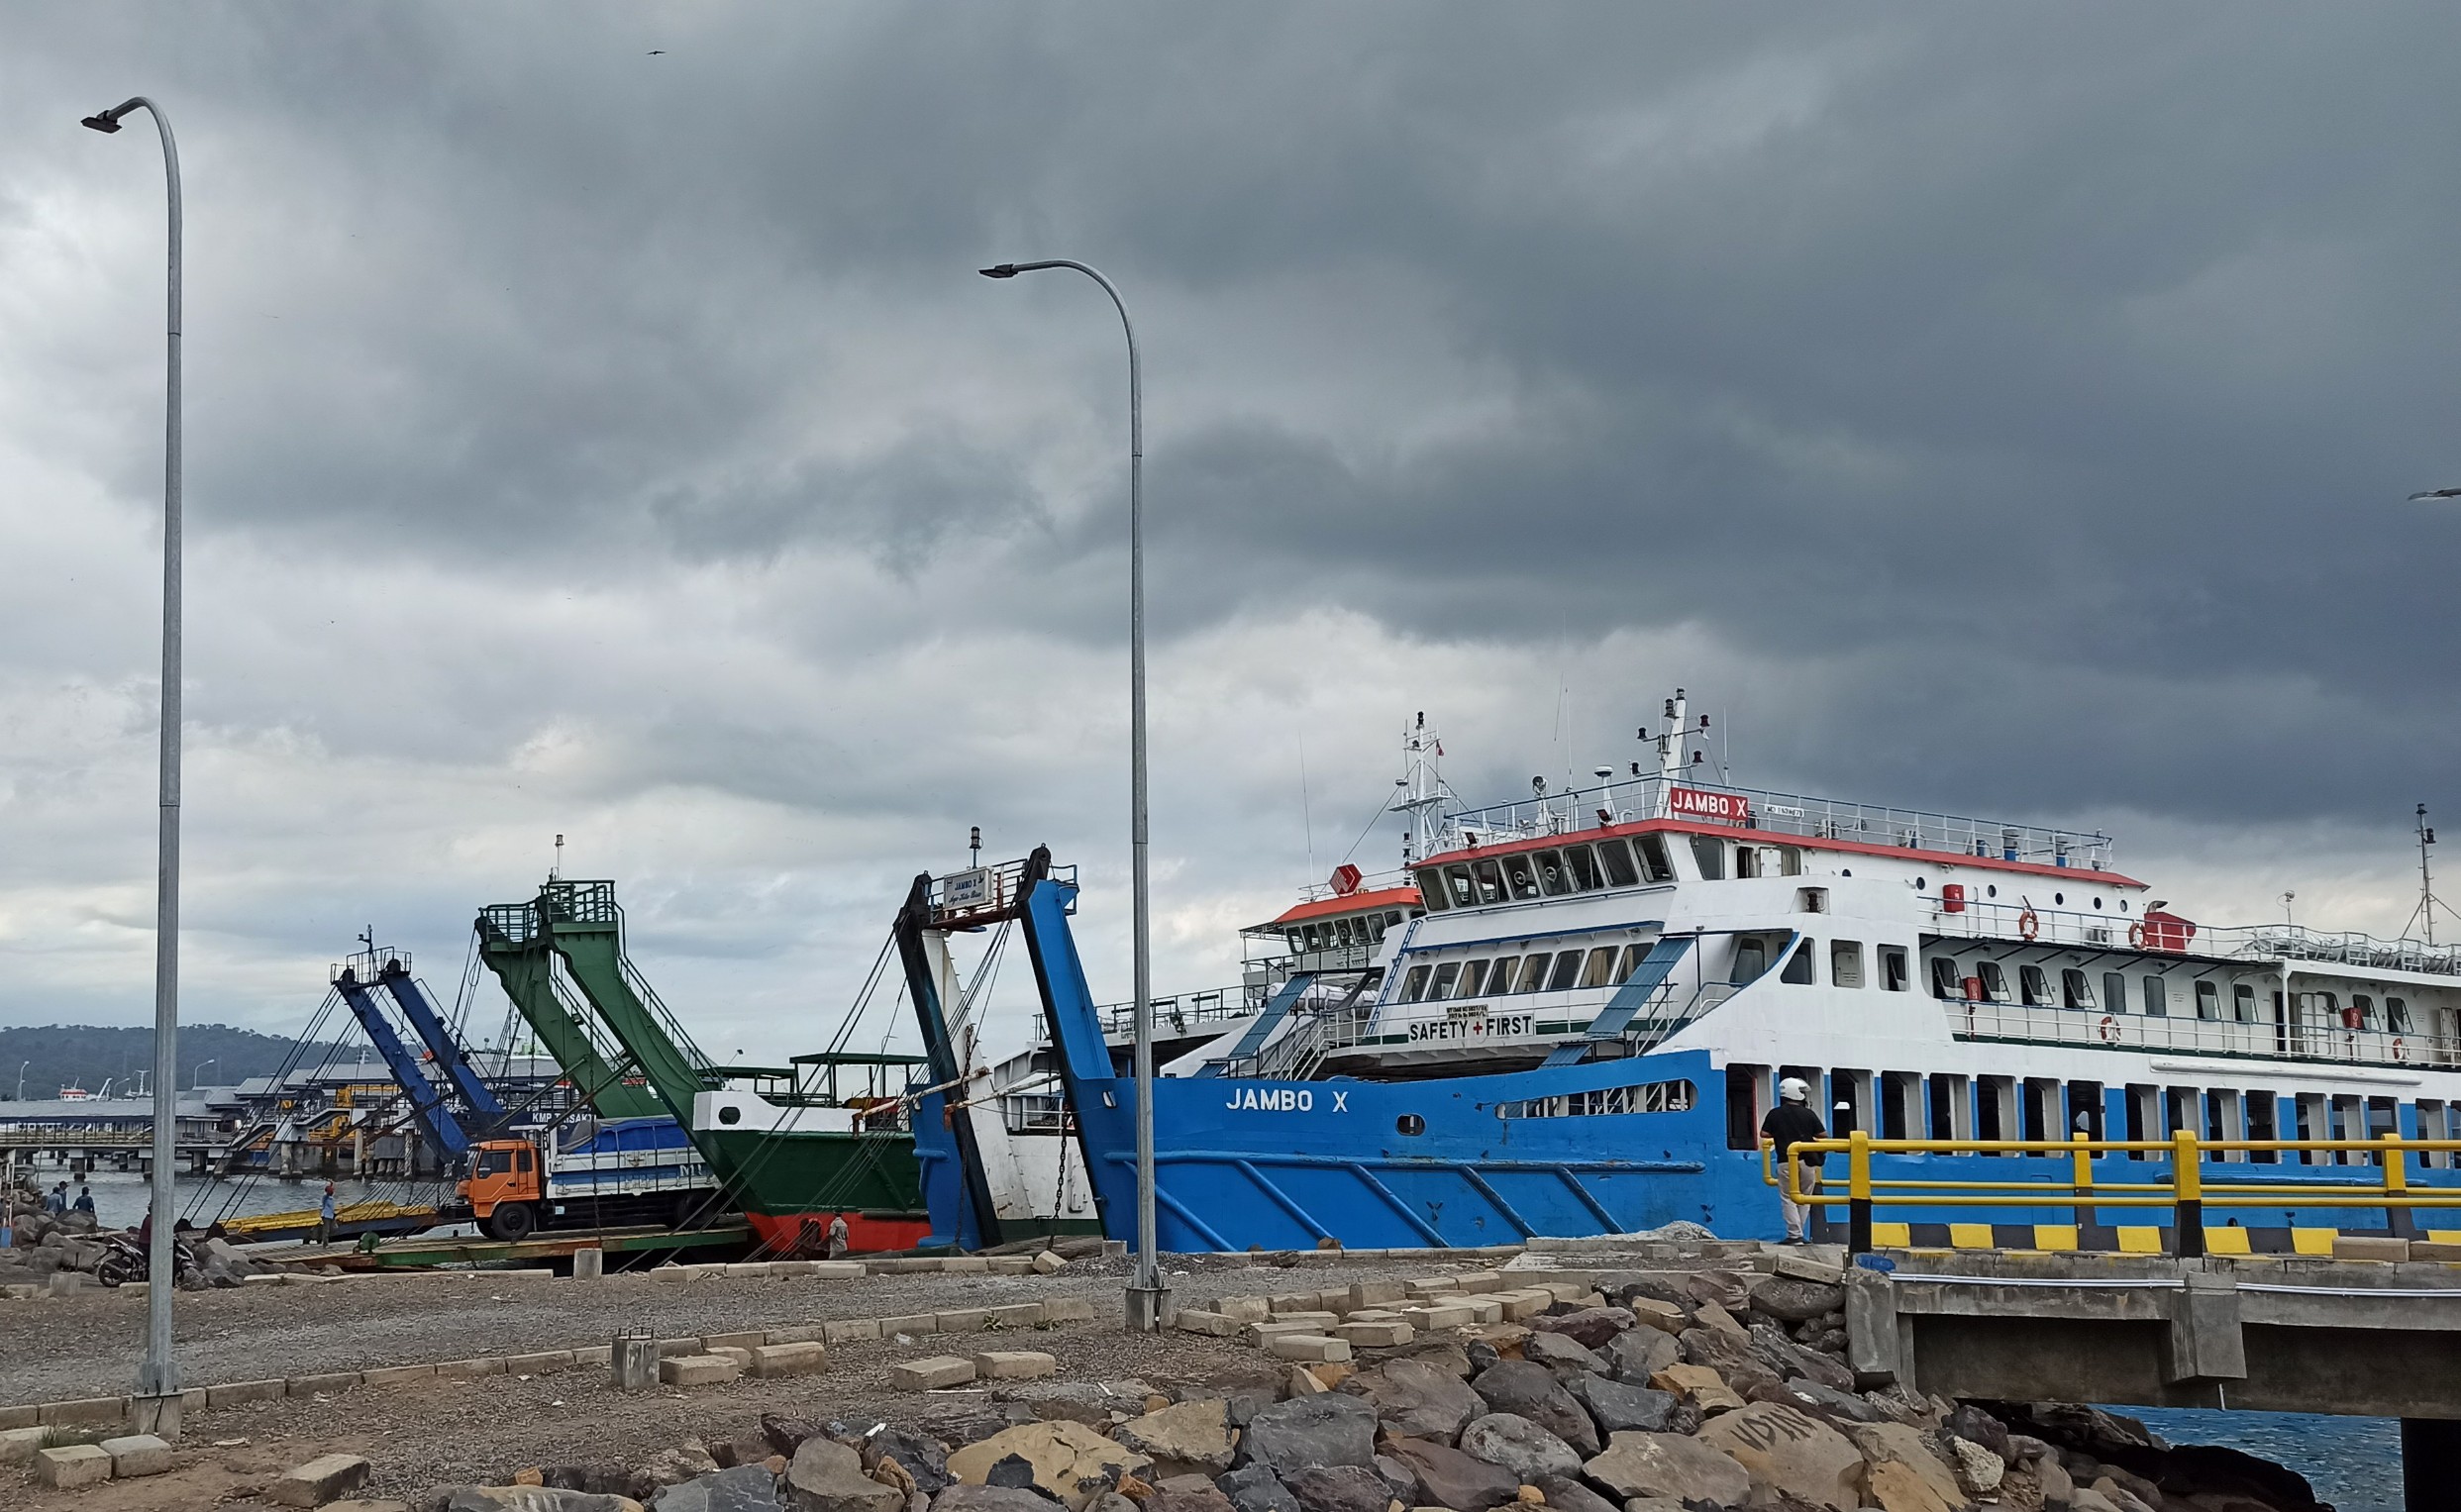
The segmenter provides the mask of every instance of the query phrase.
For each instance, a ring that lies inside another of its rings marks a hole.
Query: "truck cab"
[[[543,1189],[538,1155],[529,1143],[496,1139],[471,1146],[469,1175],[458,1184],[458,1191],[482,1229],[499,1240],[516,1241],[525,1238],[538,1227]]]

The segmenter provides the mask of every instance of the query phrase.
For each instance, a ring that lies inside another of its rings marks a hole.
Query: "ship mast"
[[[1675,786],[1684,780],[1690,764],[1703,761],[1704,753],[1690,753],[1689,742],[1695,737],[1705,742],[1710,726],[1709,716],[1701,715],[1695,730],[1689,723],[1687,691],[1679,686],[1674,696],[1664,701],[1663,714],[1668,726],[1654,737],[1646,727],[1638,731],[1639,740],[1656,744],[1659,761],[1659,782],[1650,817],[1665,818],[1671,813],[1671,795]]]
[[[1404,869],[1417,860],[1445,849],[1443,805],[1448,794],[1437,767],[1442,754],[1440,738],[1427,728],[1423,710],[1404,736],[1405,775],[1394,782],[1401,791],[1391,805],[1391,811],[1405,814],[1408,824],[1402,860]]]
[[[2426,823],[2427,806],[2421,803],[2416,806],[2414,822],[2419,851],[2421,896],[2410,920],[2420,925],[2423,943],[2433,946],[2433,912],[2440,904],[2432,889],[2429,849],[2435,842],[2434,829]]]

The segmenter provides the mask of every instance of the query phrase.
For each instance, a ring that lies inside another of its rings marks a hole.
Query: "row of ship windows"
[[[1283,933],[1292,952],[1307,953],[1353,947],[1371,947],[1381,943],[1388,930],[1401,924],[1403,916],[1398,909],[1320,921],[1289,929]]]
[[[1419,868],[1417,878],[1424,902],[1434,911],[1566,895],[1676,879],[1663,835],[1652,833],[1633,837],[1631,844],[1622,838]]]
[[[2079,968],[2062,968],[2056,993],[2045,966],[2021,962],[2013,990],[1999,961],[1978,961],[1971,976],[1964,974],[1953,958],[1932,958],[1930,964],[1934,995],[1946,1000],[2060,1007],[2123,1014],[2130,1012],[2130,981],[2122,971],[2102,972],[2099,1000],[2089,973]],[[2403,1034],[2415,1033],[2410,1008],[2404,997],[2353,993],[2345,1006],[2333,991],[2298,993],[2303,1014],[2340,1021],[2348,1028]],[[2190,984],[2197,1019],[2259,1023],[2256,987],[2245,982],[2233,984],[2228,1012],[2224,1013],[2219,982],[2200,977]],[[2170,996],[2165,976],[2150,973],[2139,978],[2137,1004],[2145,1016],[2168,1016]]]
[[[1882,1139],[2048,1141],[2082,1133],[2095,1140],[2161,1141],[2185,1131],[2208,1141],[2364,1140],[2402,1132],[2402,1105],[2397,1098],[2351,1094],[2130,1084],[2117,1088],[2116,1129],[2109,1128],[2112,1096],[2102,1082],[2029,1077],[1736,1064],[1727,1068],[1727,1144],[1738,1151],[1759,1148],[1759,1125],[1778,1081],[1792,1076],[1828,1089],[1821,1116],[1834,1135],[1860,1130]],[[2228,1151],[2212,1158],[2231,1163],[2370,1163],[2378,1158],[2347,1152]],[[2461,1104],[2419,1098],[2412,1107],[2417,1139],[2461,1139]],[[2436,1151],[2415,1156],[2423,1166],[2453,1167],[2456,1154]]]
[[[1402,1003],[1617,986],[1629,979],[1650,948],[1644,942],[1617,947],[1609,946],[1417,964],[1406,970],[1396,999]],[[1745,986],[1768,972],[1770,951],[1784,949],[1786,938],[1738,937],[1727,977],[1730,986]],[[1826,944],[1827,979],[1838,987],[1859,988],[1869,985],[1864,943],[1834,939]],[[1820,981],[1821,944],[1807,939],[1799,943],[1781,968],[1780,981],[1787,984],[1807,985]],[[1879,983],[1886,991],[1909,990],[1909,954],[1903,946],[1878,946]]]

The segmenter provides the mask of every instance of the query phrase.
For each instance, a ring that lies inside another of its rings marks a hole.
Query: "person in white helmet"
[[[1789,1152],[1799,1141],[1823,1139],[1827,1133],[1820,1119],[1807,1105],[1809,1087],[1802,1078],[1785,1077],[1779,1084],[1780,1101],[1765,1118],[1761,1133],[1772,1142],[1782,1184]],[[1788,1245],[1804,1243],[1804,1224],[1812,1208],[1785,1198],[1783,1184],[1780,1198]],[[1798,1162],[1801,1190],[1806,1196],[1818,1187],[1821,1156],[1810,1152]]]

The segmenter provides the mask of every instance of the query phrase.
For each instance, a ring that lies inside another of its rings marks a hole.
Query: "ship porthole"
[[[1403,1114],[1396,1119],[1395,1126],[1397,1133],[1404,1136],[1419,1136],[1425,1132],[1425,1120],[1418,1114]]]
[[[740,1123],[742,1116],[741,1110],[733,1106],[726,1106],[719,1109],[718,1116],[720,1123],[730,1125]]]

